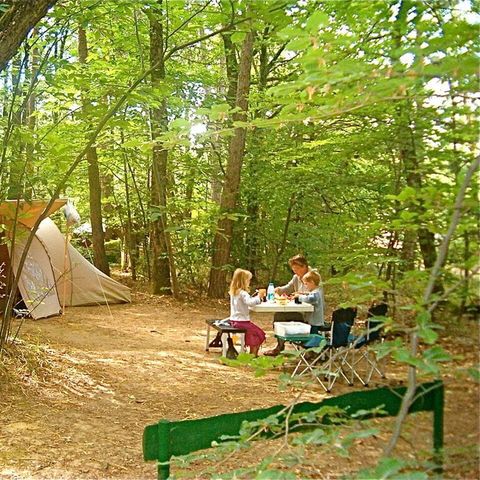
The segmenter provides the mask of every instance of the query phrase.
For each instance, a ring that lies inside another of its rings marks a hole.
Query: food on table
[[[275,302],[278,304],[282,305],[286,305],[289,301],[289,296],[285,294],[281,294],[283,295],[275,295]]]

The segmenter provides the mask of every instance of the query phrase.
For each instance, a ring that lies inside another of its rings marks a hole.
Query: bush
[[[121,243],[120,239],[116,239],[105,242],[105,247],[107,260],[109,264],[120,264],[121,260]]]

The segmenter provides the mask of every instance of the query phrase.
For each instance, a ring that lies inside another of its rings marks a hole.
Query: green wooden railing
[[[220,442],[221,437],[238,435],[241,427],[242,422],[259,420],[275,414],[286,408],[282,404],[268,408],[221,415],[201,419],[178,421],[161,420],[156,424],[147,426],[144,431],[143,438],[143,452],[145,461],[157,460],[158,478],[162,480],[169,478],[170,472],[169,460],[173,456],[179,456],[211,447],[213,442]],[[320,402],[303,402],[294,406],[292,413],[298,413],[314,411],[326,406],[338,407],[344,410],[347,417],[352,417],[357,411],[381,408],[381,413],[375,413],[376,417],[394,416],[398,414],[401,403],[406,387],[384,388],[354,392],[326,399]],[[415,399],[408,412],[433,411],[433,444],[435,461],[441,470],[442,464],[444,388],[441,381],[419,384],[416,391]]]

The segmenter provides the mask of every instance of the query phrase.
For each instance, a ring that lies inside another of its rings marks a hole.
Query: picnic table
[[[249,307],[251,311],[259,313],[265,313],[288,312],[299,312],[303,313],[308,312],[313,312],[314,310],[313,305],[306,303],[296,303],[292,301],[287,302],[289,303],[283,304],[275,302],[263,302],[259,304]]]

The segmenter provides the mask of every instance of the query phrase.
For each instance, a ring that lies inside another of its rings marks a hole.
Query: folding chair
[[[359,379],[363,386],[367,387],[374,373],[379,375],[382,379],[386,379],[384,364],[379,362],[375,351],[370,348],[371,344],[378,342],[384,342],[383,333],[383,319],[387,314],[389,306],[385,303],[380,303],[369,308],[367,313],[366,328],[366,332],[358,337],[351,337],[350,340],[353,347],[351,350],[352,354],[352,359],[349,363],[351,370],[351,378],[353,382],[353,376]],[[363,376],[358,373],[357,367],[362,364],[364,365]],[[360,351],[360,356],[356,357],[356,351]]]
[[[292,344],[296,350],[300,352],[298,363],[290,376],[301,376],[309,372],[327,392],[330,392],[337,378],[341,376],[349,385],[353,385],[351,381],[347,376],[344,367],[351,368],[348,361],[349,345],[349,337],[356,315],[356,309],[352,308],[341,308],[333,312],[329,339],[317,334],[298,336],[293,336],[277,337]],[[304,350],[320,346],[320,353],[313,350]]]

